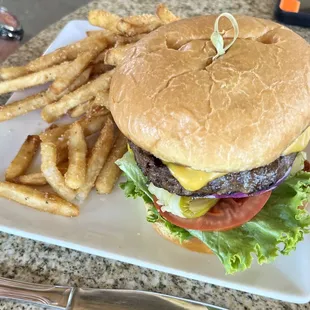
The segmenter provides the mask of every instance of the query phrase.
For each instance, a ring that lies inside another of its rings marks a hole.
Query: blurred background
[[[24,30],[24,36],[22,42],[16,41],[0,40],[0,64],[22,44],[26,42],[48,26],[58,21],[59,19],[91,1],[92,0],[0,0],[0,7],[5,7],[11,13],[17,17]]]
[[[4,6],[12,13],[17,16],[23,27],[25,32],[23,42],[24,43],[34,36],[49,25],[57,21],[62,17],[77,9],[79,7],[86,4],[92,0],[0,0],[0,6]]]
[[[93,0],[0,0],[0,7],[5,7],[14,15],[18,18],[24,30],[24,37],[22,41],[14,41],[0,40],[0,63],[4,61],[7,57],[17,49],[20,44],[26,43],[26,42],[48,26],[56,22],[63,17],[74,11],[78,8],[87,4]],[[300,0],[300,10],[309,13],[310,11],[310,0]],[[259,6],[260,0],[246,0],[244,3],[254,8]],[[290,2],[299,2],[296,0],[281,0],[287,4]],[[164,2],[166,0],[154,0],[155,3]],[[270,0],[275,6],[278,0]],[[220,2],[225,0],[216,0]],[[283,22],[287,22],[285,21],[279,19]],[[231,1],[232,5],[234,1]]]

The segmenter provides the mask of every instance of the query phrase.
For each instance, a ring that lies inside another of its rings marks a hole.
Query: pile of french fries
[[[103,10],[96,10],[89,12],[89,23],[105,29],[88,32],[86,38],[31,61],[24,66],[0,68],[0,95],[51,82],[48,89],[39,93],[0,107],[0,123],[41,108],[41,118],[48,123],[53,123],[68,114],[72,119],[71,123],[64,125],[51,124],[45,131],[35,135],[29,135],[6,171],[5,182],[0,182],[0,196],[39,210],[65,216],[78,216],[79,208],[73,201],[85,201],[94,186],[99,194],[107,194],[111,192],[120,175],[120,171],[114,162],[126,152],[127,140],[116,127],[109,110],[109,86],[116,66],[120,64],[127,50],[147,34],[161,26],[179,19],[165,5],[159,4],[154,15],[147,14],[136,16],[121,17]],[[41,170],[34,173],[27,173],[39,148],[41,155]],[[37,190],[38,186],[49,186],[53,193],[48,190]],[[97,137],[93,147],[89,141]]]
[[[83,203],[94,186],[99,194],[107,194],[111,192],[120,175],[120,169],[113,163],[126,152],[127,144],[126,138],[118,131],[108,110],[101,108],[101,112],[97,110],[94,114],[85,116],[75,122],[63,125],[53,125],[38,135],[32,135],[28,136],[8,168],[5,175],[6,182],[0,182],[0,196],[39,210],[66,216],[76,216],[80,213],[78,206],[74,204],[74,199]],[[31,165],[35,156],[39,149],[41,150],[41,171],[27,174],[27,170]],[[36,188],[47,185],[54,191],[52,195],[49,190],[41,192]],[[88,137],[98,137],[92,147]]]

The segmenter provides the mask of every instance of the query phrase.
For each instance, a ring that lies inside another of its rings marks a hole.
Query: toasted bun
[[[191,167],[198,170],[228,172],[248,170],[271,163],[309,126],[310,116],[310,49],[307,42],[289,29],[271,21],[244,16],[236,16],[240,32],[238,39],[225,54],[212,62],[215,50],[210,40],[216,16],[202,16],[178,21],[162,27],[142,39],[131,48],[113,76],[110,91],[111,111],[118,126],[123,133],[138,146],[167,162],[172,162]],[[225,17],[220,22],[220,30],[224,32],[225,46],[233,36],[232,26]]]
[[[213,254],[209,247],[202,242],[198,239],[194,237],[188,240],[183,240],[182,244],[178,238],[171,235],[169,231],[162,222],[157,222],[152,225],[157,232],[159,234],[166,239],[176,244],[192,251],[208,254]]]

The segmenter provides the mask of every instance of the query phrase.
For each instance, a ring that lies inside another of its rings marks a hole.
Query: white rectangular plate
[[[152,226],[146,221],[144,207],[141,201],[127,200],[119,188],[110,195],[100,196],[93,192],[88,200],[81,208],[81,215],[76,218],[65,218],[33,210],[6,200],[0,200],[0,230],[12,234],[66,247],[85,252],[134,264],[218,285],[295,303],[304,303],[310,301],[310,241],[309,237],[299,245],[296,251],[291,256],[278,258],[275,263],[261,266],[255,263],[250,270],[233,276],[225,275],[224,269],[216,256],[200,254],[189,251],[173,244],[163,239],[153,231]],[[5,170],[28,134],[36,134],[43,130],[49,125],[40,119],[40,110],[28,114],[6,122],[0,123],[0,175],[4,176]],[[60,47],[85,37],[85,31],[95,29],[85,21],[72,21],[67,24],[46,52],[50,52]],[[15,93],[9,101],[15,101],[43,88],[38,87],[27,91]]]

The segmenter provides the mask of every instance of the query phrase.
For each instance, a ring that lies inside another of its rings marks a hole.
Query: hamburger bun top
[[[237,40],[226,54],[212,61],[216,51],[210,40],[216,16],[202,16],[178,21],[161,27],[136,43],[127,53],[121,65],[117,67],[112,79],[110,91],[110,108],[115,121],[122,132],[137,145],[162,160],[188,166],[194,169],[208,171],[231,172],[247,170],[266,165],[278,158],[289,145],[310,125],[310,51],[308,43],[298,35],[287,28],[271,21],[245,16],[236,16],[240,32]],[[225,47],[234,36],[232,25],[225,17],[219,21],[219,30],[223,32]]]

